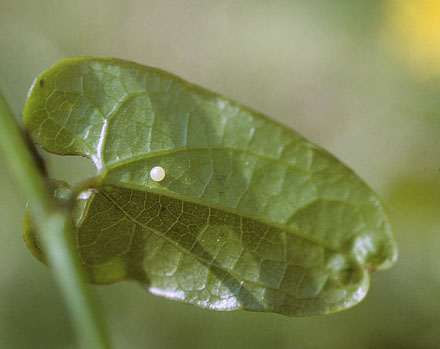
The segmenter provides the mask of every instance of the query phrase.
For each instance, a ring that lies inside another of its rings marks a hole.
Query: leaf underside
[[[207,308],[219,310],[243,309],[301,316],[329,313],[347,308],[359,302],[368,293],[369,271],[388,267],[395,261],[397,254],[388,220],[377,197],[352,171],[331,155],[286,127],[252,110],[160,70],[116,59],[100,58],[72,58],[61,61],[38,77],[32,88],[25,106],[23,121],[35,141],[48,151],[56,154],[85,156],[95,163],[97,174],[89,183],[90,189],[78,194],[73,188],[77,250],[91,283],[103,284],[130,279],[139,281],[152,293]],[[44,253],[37,234],[26,217],[23,231],[27,245],[37,258],[44,261]],[[166,179],[158,183],[151,180],[148,172],[156,165],[166,170]],[[55,196],[70,190],[66,184],[58,182]]]

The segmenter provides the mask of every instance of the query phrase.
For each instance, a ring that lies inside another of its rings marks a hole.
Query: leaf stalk
[[[48,190],[45,179],[38,166],[37,162],[25,140],[2,93],[0,91],[0,148],[12,175],[15,179],[24,195],[29,201],[33,221],[42,238],[43,245],[47,253],[48,260],[70,311],[73,322],[83,347],[92,348],[110,348],[110,342],[103,321],[99,315],[95,298],[90,289],[86,284],[81,265],[72,241],[73,229],[70,213],[62,208],[58,207]]]

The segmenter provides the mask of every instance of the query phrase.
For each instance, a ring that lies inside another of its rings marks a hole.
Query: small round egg
[[[150,176],[153,181],[158,182],[162,181],[164,179],[166,174],[164,169],[162,167],[158,166],[154,167],[153,167],[150,172]]]

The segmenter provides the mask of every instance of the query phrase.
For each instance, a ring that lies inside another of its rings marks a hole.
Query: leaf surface
[[[347,167],[331,155],[290,129],[244,106],[160,70],[116,59],[98,58],[74,58],[61,61],[37,78],[27,99],[23,119],[34,140],[47,151],[62,155],[78,155],[88,157],[97,167],[97,175],[90,183],[92,190],[81,193],[75,201],[75,222],[77,229],[77,249],[91,282],[101,284],[130,278],[139,281],[152,293],[217,310],[239,309],[274,312],[294,316],[328,313],[349,307],[359,302],[367,293],[370,270],[387,268],[395,261],[397,253],[388,220],[376,195]],[[29,248],[41,259],[42,252],[38,237],[26,223],[24,232]],[[167,176],[160,182],[153,182],[148,173],[155,165],[164,168]]]

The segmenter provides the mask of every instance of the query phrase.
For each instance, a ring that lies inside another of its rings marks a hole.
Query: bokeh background
[[[213,312],[159,298],[146,293],[135,283],[123,283],[95,288],[105,313],[116,348],[440,348],[440,24],[440,0],[341,0],[337,1],[295,0],[248,1],[244,0],[203,1],[109,0],[0,0],[0,86],[19,119],[29,86],[38,74],[63,57],[89,55],[120,57],[164,69],[239,101],[276,118],[332,152],[351,167],[377,191],[385,203],[394,226],[400,254],[397,264],[390,270],[373,274],[370,292],[364,301],[352,309],[333,315],[309,318],[290,318],[277,315],[240,312]],[[0,156],[0,348],[77,348],[75,337],[65,308],[50,271],[34,259],[24,246],[21,236],[21,225],[24,203]],[[87,160],[46,155],[52,176],[74,182],[94,171]]]

